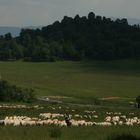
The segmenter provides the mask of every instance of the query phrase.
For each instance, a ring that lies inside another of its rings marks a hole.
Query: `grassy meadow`
[[[84,110],[96,110],[96,114],[100,117],[96,120],[95,118],[93,121],[103,120],[106,115],[106,111],[121,112],[127,116],[131,112],[135,113],[134,118],[135,115],[139,117],[140,113],[138,109],[128,106],[129,101],[134,101],[137,96],[140,95],[140,60],[123,60],[119,61],[109,61],[73,62],[69,61],[48,63],[30,63],[18,61],[12,62],[0,62],[0,74],[3,79],[8,80],[12,84],[14,84],[23,87],[31,88],[35,89],[35,92],[38,97],[43,96],[62,96],[73,97],[71,98],[65,98],[62,100],[69,101],[78,102],[86,100],[88,101],[84,103],[90,103],[91,100],[97,98],[103,98],[102,102],[109,105],[108,107],[104,106],[99,108],[82,107],[78,106],[68,106],[62,105],[62,110],[59,109],[59,105],[55,104],[39,104],[45,108],[43,109],[20,109],[0,108],[0,118],[2,119],[6,116],[22,115],[26,115],[32,117],[38,117],[40,113],[46,112],[63,113],[68,112],[69,114],[74,113],[78,113],[84,115]],[[48,126],[42,126],[24,127],[0,126],[0,139],[3,140],[56,140],[111,140],[107,138],[116,135],[127,134],[131,134],[135,136],[140,137],[140,126],[127,127],[129,126],[114,126],[103,128],[105,127],[92,126],[94,127],[80,127],[60,128]],[[105,100],[112,97],[120,97],[113,100]],[[56,108],[56,110],[52,110],[49,106]],[[127,108],[123,108],[123,106],[127,106]],[[76,112],[72,112],[73,109]],[[54,133],[54,136],[50,135]],[[115,107],[120,106],[117,108]],[[67,106],[69,109],[68,111]]]
[[[121,135],[131,135],[140,138],[140,126],[125,126],[127,125],[119,126],[104,126],[80,127],[59,127],[55,126],[51,126],[0,126],[0,140],[52,140],[119,140],[117,139],[112,139],[116,136]],[[45,108],[41,109],[34,108],[26,109],[6,108],[0,108],[0,118],[2,119],[6,116],[22,116],[39,117],[39,114],[44,112],[60,113],[64,113],[68,112],[68,113],[73,115],[74,118],[74,114],[79,114],[83,116],[86,115],[85,110],[96,110],[95,115],[96,115],[100,116],[97,118],[93,118],[89,121],[103,121],[106,115],[106,111],[121,112],[123,116],[124,115],[128,116],[129,117],[140,116],[140,113],[138,109],[131,109],[133,108],[127,109],[123,109],[115,108],[117,109],[105,108],[100,108],[84,107],[68,106],[62,105],[60,110],[60,105],[53,104],[47,103],[49,104],[39,104]],[[129,115],[130,111],[132,113],[133,111],[134,115]],[[133,140],[131,139],[121,139],[124,140]],[[71,110],[75,110],[74,112]],[[140,139],[136,139],[136,140],[140,140]],[[87,118],[82,118],[85,119]],[[87,121],[89,120],[88,118]]]
[[[46,126],[41,127],[40,126],[36,127],[0,127],[0,132],[1,140],[41,140],[112,140],[107,138],[114,137],[115,135],[128,134],[132,134],[135,136],[140,137],[140,132],[139,134],[140,127],[118,127],[109,127],[105,129],[104,127],[90,127],[85,129],[84,127],[76,128],[75,127],[69,128],[45,127]],[[55,132],[60,132],[54,135],[52,135],[50,134]],[[128,139],[124,139],[122,140],[126,140]]]
[[[0,62],[0,73],[2,78],[10,82],[19,86],[33,88],[38,96],[43,95],[50,95],[74,97],[84,98],[93,98],[97,97],[98,98],[113,97],[134,98],[140,94],[140,85],[139,87],[140,79],[140,60],[122,60],[120,61],[99,61],[85,62],[87,61],[81,62],[71,62],[69,61],[49,63],[38,63],[14,62]]]

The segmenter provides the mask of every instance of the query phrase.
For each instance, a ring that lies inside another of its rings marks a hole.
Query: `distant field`
[[[140,94],[140,60],[124,60],[122,61],[108,61],[102,62],[104,61],[81,62],[71,62],[69,61],[49,63],[38,63],[14,62],[0,62],[0,73],[3,79],[5,79],[14,84],[18,85],[18,86],[34,88],[37,95],[54,95],[58,96],[59,95],[64,96],[81,97],[81,98],[85,97],[92,98],[96,97],[100,98],[105,97],[117,97],[134,98]]]

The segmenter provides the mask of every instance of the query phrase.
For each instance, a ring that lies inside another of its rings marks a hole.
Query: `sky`
[[[74,17],[77,13],[81,16],[87,16],[89,12],[93,12],[97,15],[99,15],[109,17],[116,17],[123,18],[121,17],[129,18],[133,18],[140,19],[140,0],[0,0],[0,26],[16,26],[20,27],[27,26],[42,26],[48,25],[52,23],[57,20],[61,20],[65,15]]]

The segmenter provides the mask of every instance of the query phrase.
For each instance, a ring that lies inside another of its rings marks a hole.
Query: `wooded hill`
[[[30,29],[23,29],[21,32],[19,37],[14,38],[9,34],[0,37],[0,60],[12,60],[23,59],[26,61],[45,61],[68,60],[81,60],[85,59],[100,60],[126,59],[140,59],[140,29],[139,25],[128,25],[127,19],[117,19],[114,21],[109,18],[97,16],[92,12],[90,12],[87,17],[81,17],[77,15],[73,18],[65,16],[61,22],[57,21],[52,24],[42,28],[43,29],[38,29],[34,30]]]

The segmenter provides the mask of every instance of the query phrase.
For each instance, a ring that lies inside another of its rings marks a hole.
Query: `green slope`
[[[140,93],[140,85],[139,87],[140,79],[140,61],[126,60],[121,61],[106,61],[78,62],[71,62],[69,61],[49,63],[38,63],[14,62],[0,62],[0,73],[3,79],[7,80],[14,84],[25,87],[30,87],[36,89],[36,94],[41,95],[61,95],[65,96],[84,97],[130,97],[132,98],[138,96]]]

